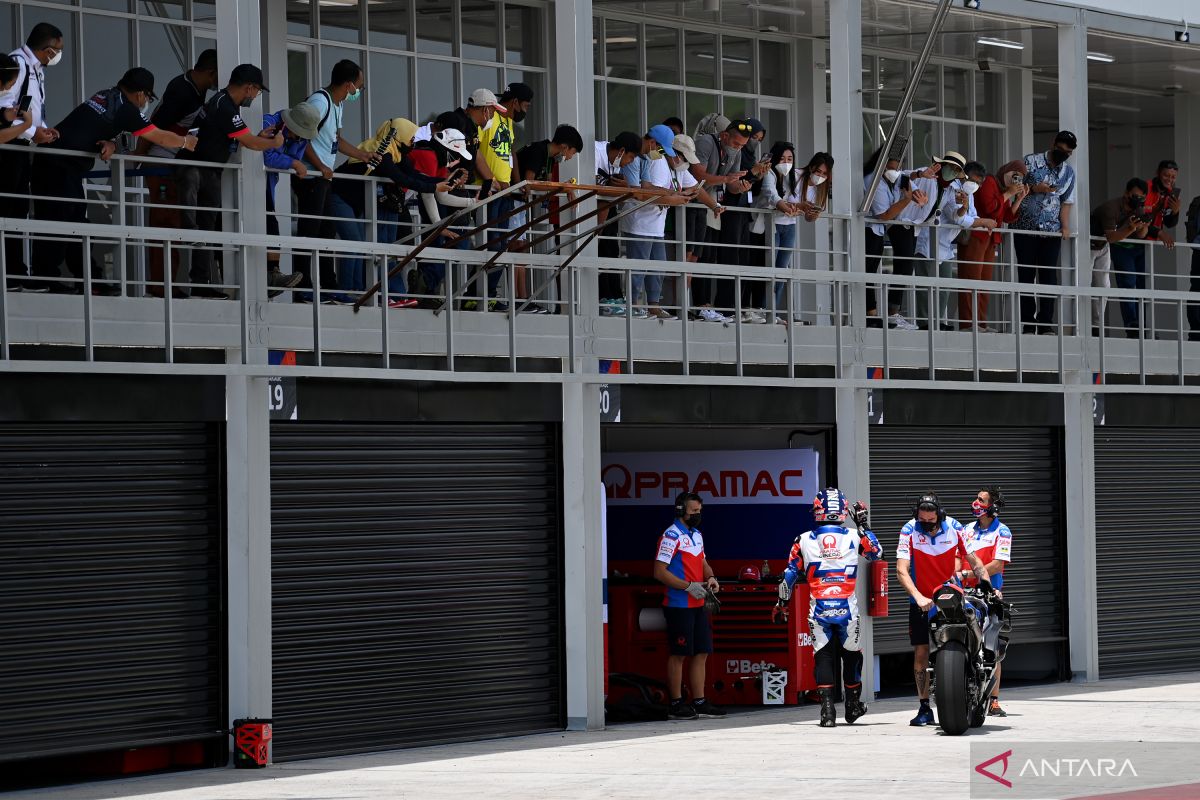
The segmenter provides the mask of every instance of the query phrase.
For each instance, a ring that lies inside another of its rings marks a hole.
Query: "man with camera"
[[[913,511],[913,517],[902,527],[896,553],[896,575],[901,585],[910,596],[909,629],[910,642],[914,649],[914,673],[919,702],[918,714],[909,723],[913,726],[924,726],[934,723],[934,715],[929,702],[930,693],[929,664],[930,618],[935,608],[931,595],[945,583],[956,579],[955,569],[959,560],[966,562],[984,590],[990,592],[992,588],[986,567],[977,555],[970,551],[970,545],[961,523],[946,514],[937,495],[930,490],[919,498]]]
[[[1148,186],[1144,180],[1134,177],[1127,182],[1123,195],[1103,203],[1094,210],[1091,217],[1092,288],[1111,288],[1110,274],[1115,264],[1118,271],[1118,285],[1133,289],[1133,285],[1125,286],[1126,275],[1135,277],[1140,270],[1144,281],[1145,244],[1139,243],[1147,238],[1152,218],[1145,209]],[[1106,301],[1102,298],[1094,298],[1092,302],[1093,335],[1102,335],[1105,323]],[[1128,335],[1137,336],[1136,327],[1138,318],[1136,301],[1121,301],[1121,308]],[[1129,332],[1131,310],[1134,329]],[[1127,240],[1141,240],[1136,244]]]
[[[695,719],[699,717],[725,717],[725,711],[705,698],[705,671],[707,655],[712,652],[712,630],[706,603],[710,592],[718,593],[721,587],[704,555],[703,537],[700,531],[702,500],[696,493],[682,492],[675,499],[675,522],[661,535],[653,571],[654,578],[665,585],[664,614],[666,618],[669,650],[668,663],[669,719]],[[690,658],[689,685],[693,698],[692,704],[684,702],[682,694],[683,665],[686,658]]]

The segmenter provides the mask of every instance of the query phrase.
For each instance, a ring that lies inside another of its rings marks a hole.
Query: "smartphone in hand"
[[[32,95],[25,95],[21,100],[17,108],[18,114],[19,115],[29,110],[32,100]]]

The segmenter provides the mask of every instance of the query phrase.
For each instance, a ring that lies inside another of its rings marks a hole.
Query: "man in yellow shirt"
[[[494,176],[492,181],[483,183],[483,195],[507,188],[513,181],[515,147],[515,124],[524,120],[532,104],[535,92],[525,83],[515,82],[502,92],[500,102],[506,111],[498,111],[486,127],[481,131],[479,153]],[[509,238],[501,232],[524,224],[523,215],[508,217],[516,203],[514,196],[509,195],[489,203],[489,250],[503,251]],[[490,298],[497,297],[498,286],[504,270],[497,268],[488,273],[488,293]],[[496,310],[507,310],[498,304]]]

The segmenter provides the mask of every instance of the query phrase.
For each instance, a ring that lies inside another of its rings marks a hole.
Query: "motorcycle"
[[[973,589],[966,590],[954,584],[946,584],[936,590],[933,597],[936,613],[930,623],[931,691],[935,697],[938,721],[945,734],[956,736],[983,725],[986,719],[990,696],[998,678],[995,671],[1005,657],[1011,631],[1012,605],[1004,602],[994,593]]]

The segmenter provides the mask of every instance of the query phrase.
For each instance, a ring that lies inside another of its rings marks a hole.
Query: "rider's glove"
[[[773,623],[787,624],[789,612],[787,602],[781,599],[773,608],[771,618]]]
[[[869,524],[868,509],[866,504],[861,500],[855,502],[851,509],[851,517],[857,526],[862,529],[869,529]]]
[[[977,585],[988,595],[992,594],[994,590],[989,580],[985,579],[980,579]]]
[[[701,583],[696,582],[692,582],[687,585],[686,590],[691,597],[698,600],[705,600],[707,597],[706,587]]]
[[[791,594],[791,589],[786,580],[781,580],[778,586],[778,595],[781,603],[785,603],[790,600]]]

